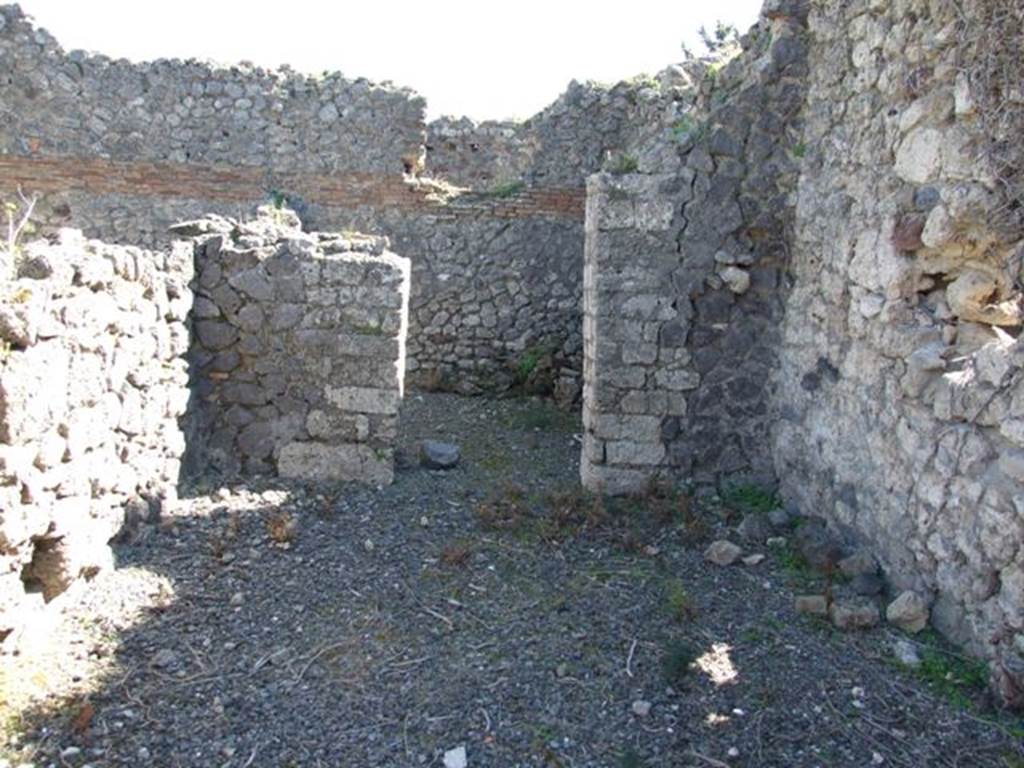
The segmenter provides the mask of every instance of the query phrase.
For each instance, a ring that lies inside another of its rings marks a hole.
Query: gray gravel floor
[[[703,562],[703,545],[735,521],[713,504],[684,511],[651,501],[602,505],[573,493],[578,474],[578,420],[534,399],[496,401],[412,394],[403,413],[403,465],[390,488],[292,488],[272,482],[225,490],[202,488],[173,518],[118,550],[121,571],[63,610],[70,622],[67,658],[57,660],[65,676],[50,698],[7,724],[9,765],[109,766],[443,766],[445,752],[464,746],[470,766],[993,766],[1021,768],[1024,721],[989,711],[975,690],[964,689],[965,710],[892,663],[890,629],[845,635],[793,612],[794,577],[770,557],[761,565],[720,568]],[[448,472],[423,470],[415,462],[416,444],[426,437],[456,440],[463,448],[462,464]],[[146,584],[147,608],[130,620],[116,618],[136,584]]]

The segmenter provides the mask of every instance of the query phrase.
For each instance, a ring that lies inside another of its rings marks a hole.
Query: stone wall
[[[0,278],[0,637],[36,600],[53,599],[74,580],[112,563],[107,541],[121,529],[127,504],[134,514],[149,515],[149,507],[175,496],[186,441],[179,424],[189,399],[186,353],[190,337],[185,323],[191,304],[192,259],[190,250],[179,248],[163,253],[84,240],[78,232],[64,230],[56,243],[36,242],[24,248],[18,276]]]
[[[614,492],[638,492],[660,476],[683,477],[702,483],[744,479],[769,484],[775,481],[770,436],[776,412],[770,377],[777,364],[786,287],[782,278],[793,209],[786,195],[795,187],[797,142],[806,70],[805,17],[799,8],[792,13],[781,9],[760,21],[743,40],[746,50],[725,62],[692,61],[676,73],[688,97],[672,125],[651,131],[635,145],[636,168],[627,173],[593,175],[588,186],[585,295],[585,422],[583,474],[585,485]]]
[[[793,505],[825,517],[850,536],[871,543],[894,584],[934,597],[932,621],[946,634],[992,660],[1003,698],[1024,701],[1024,349],[1020,343],[1022,230],[994,228],[1006,199],[984,152],[989,134],[983,118],[980,60],[971,57],[970,40],[989,39],[1001,49],[1024,38],[1020,4],[900,1],[896,2],[815,3],[812,15],[811,84],[806,107],[805,147],[791,264],[794,286],[788,302],[777,388],[781,418],[772,441],[784,495]],[[995,5],[1017,13],[1017,36],[1001,37],[974,21]],[[1003,94],[1005,110],[1020,109],[1020,57],[1016,57],[1018,79]]]
[[[411,91],[327,73],[320,77],[300,74],[285,68],[275,71],[244,65],[221,67],[198,61],[162,60],[140,64],[77,51],[65,53],[56,40],[44,30],[34,27],[15,5],[0,7],[0,78],[4,84],[0,153],[50,157],[100,157],[115,160],[146,161],[267,168],[275,171],[401,173],[404,162],[417,163],[422,146],[424,102]]]
[[[174,226],[175,234],[193,236],[197,275],[192,361],[197,403],[190,417],[190,466],[197,471],[264,473],[320,481],[357,480],[381,484],[392,482],[393,452],[404,375],[409,286],[409,261],[386,251],[387,241],[365,236],[303,232],[293,211],[267,207],[254,222],[241,223],[219,217],[208,217]]]
[[[650,121],[637,116],[671,106],[673,97],[653,80],[609,87],[575,84],[547,110],[519,125],[442,120],[426,126],[423,100],[408,90],[329,74],[315,77],[248,66],[220,67],[193,61],[164,61],[136,64],[78,52],[65,53],[45,31],[34,28],[15,6],[0,7],[0,198],[13,199],[17,187],[44,194],[36,215],[45,230],[72,225],[103,239],[158,247],[170,243],[169,225],[212,212],[235,218],[247,218],[261,203],[284,200],[300,214],[307,229],[360,231],[389,236],[413,265],[409,368],[411,383],[469,392],[501,390],[521,383],[524,360],[542,359],[544,368],[527,383],[532,390],[558,393],[568,401],[579,390],[583,183],[610,154],[617,155]],[[425,179],[431,173],[465,188],[457,189]]]
[[[588,487],[631,493],[660,478],[714,483],[778,478],[786,504],[804,514],[821,517],[849,544],[868,545],[879,557],[893,590],[912,589],[930,601],[933,625],[992,662],[993,680],[1005,702],[1024,702],[1024,342],[1020,339],[1024,250],[1017,178],[1023,153],[1008,151],[1021,130],[1020,56],[1024,16],[1017,4],[1001,3],[995,17],[1016,28],[1002,38],[990,35],[993,3],[901,2],[807,3],[769,0],[762,20],[744,40],[745,52],[699,83],[692,109],[679,124],[681,168],[666,151],[640,154],[639,173],[593,176],[588,187],[584,335],[586,366],[582,477]]]

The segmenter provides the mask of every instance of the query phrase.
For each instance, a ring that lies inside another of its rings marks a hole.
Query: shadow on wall
[[[174,226],[175,234],[192,238],[197,267],[193,316],[193,344],[190,357],[196,393],[185,428],[191,446],[186,464],[190,474],[272,474],[295,478],[390,483],[393,475],[393,445],[403,384],[410,270],[408,261],[387,251],[385,239],[354,234],[305,233],[292,210],[264,207],[254,221],[243,224],[215,216]]]
[[[0,341],[0,640],[20,621],[78,581],[113,565],[108,542],[123,529],[157,518],[195,476],[213,472],[223,476],[277,472],[286,477],[390,483],[393,473],[393,450],[402,385],[409,282],[409,262],[386,251],[381,238],[302,233],[297,217],[289,211],[264,209],[248,224],[213,216],[176,227],[177,235],[194,238],[158,252],[85,240],[76,230],[25,246],[0,285]]]

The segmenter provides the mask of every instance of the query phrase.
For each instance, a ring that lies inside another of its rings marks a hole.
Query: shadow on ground
[[[1022,766],[1022,722],[980,709],[966,688],[959,707],[892,663],[886,629],[848,636],[793,613],[793,575],[771,560],[754,567],[717,568],[702,561],[703,544],[729,521],[726,509],[696,507],[679,494],[614,504],[577,493],[578,421],[535,401],[489,401],[413,395],[403,415],[405,456],[425,437],[457,440],[464,461],[452,472],[427,472],[408,460],[389,489],[285,487],[272,483],[198,493],[175,517],[118,549],[120,569],[68,601],[46,702],[9,715],[6,734],[9,764],[73,766],[441,766],[445,751],[465,747],[470,768],[481,766]]]

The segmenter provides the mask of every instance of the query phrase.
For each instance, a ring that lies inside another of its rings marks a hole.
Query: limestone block
[[[661,418],[657,416],[605,414],[594,414],[590,420],[590,428],[594,435],[602,439],[611,441],[618,440],[627,440],[650,443],[656,443],[660,441],[661,429]]]
[[[947,288],[946,293],[948,305],[955,315],[965,320],[993,325],[1010,326],[1020,325],[1022,321],[1022,311],[1021,304],[1017,297],[1005,297],[1003,287],[997,279],[991,275],[977,270],[965,270]]]
[[[389,451],[376,451],[368,446],[359,444],[326,445],[318,443],[293,442],[281,448],[277,463],[278,471],[282,477],[321,481],[355,481],[387,485],[393,481],[393,461]]]
[[[886,608],[886,618],[889,623],[906,632],[914,634],[924,629],[929,619],[929,612],[927,603],[923,597],[912,591],[904,591]]]
[[[395,389],[382,389],[358,387],[328,387],[324,393],[328,401],[344,411],[372,414],[392,414],[397,412],[400,400],[400,393]]]
[[[913,130],[904,137],[896,153],[895,171],[905,181],[916,184],[924,184],[934,179],[940,170],[942,157],[943,135],[939,129],[928,127],[921,127]]]
[[[606,460],[609,465],[658,465],[663,461],[666,453],[664,445],[659,442],[642,443],[626,440],[628,441],[607,441],[605,450]]]
[[[581,482],[586,489],[596,492],[615,496],[639,494],[647,490],[653,478],[651,470],[615,467],[595,464],[584,459],[581,463]]]

